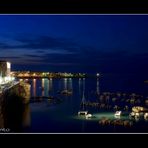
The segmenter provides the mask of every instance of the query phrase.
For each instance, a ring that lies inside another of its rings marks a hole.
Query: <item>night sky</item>
[[[97,72],[120,73],[148,73],[148,15],[78,15],[0,15],[0,60],[9,60],[12,64],[12,70],[31,70],[35,71],[74,72],[85,72],[92,73]]]

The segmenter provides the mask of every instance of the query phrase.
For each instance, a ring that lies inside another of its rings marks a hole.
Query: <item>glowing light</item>
[[[67,81],[67,78],[64,78],[64,81]]]
[[[98,73],[96,74],[97,78],[100,74]]]
[[[11,67],[11,66],[10,62],[7,62],[7,68],[10,69]]]
[[[1,76],[0,79],[0,84],[2,84],[3,80]]]

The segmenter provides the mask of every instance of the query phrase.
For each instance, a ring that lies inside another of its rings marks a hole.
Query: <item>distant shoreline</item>
[[[27,79],[32,78],[36,79],[41,78],[50,78],[48,79],[53,78],[94,78],[98,77],[97,78],[99,77],[99,73],[97,73],[97,75],[88,74],[84,73],[70,73],[64,72],[66,73],[56,72],[58,73],[54,72],[38,72],[22,71],[18,71],[14,72],[11,72],[11,76],[22,79]]]
[[[15,76],[16,78],[23,79],[37,79],[46,78],[51,79],[55,79],[68,78],[94,78],[90,76],[80,77],[76,76],[78,77],[45,77],[47,76],[41,77],[32,77],[34,76],[30,77],[24,77],[26,76],[22,77]]]

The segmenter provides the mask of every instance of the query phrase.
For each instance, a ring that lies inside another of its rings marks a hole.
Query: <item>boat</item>
[[[78,110],[78,115],[85,115],[85,117],[88,113],[88,112],[85,107],[85,97],[83,92],[83,95],[81,105],[82,108],[79,112]]]
[[[85,115],[86,119],[91,118],[94,116],[91,114],[86,113],[88,114]]]
[[[115,114],[115,116],[121,116],[122,111],[116,111]]]
[[[120,119],[122,111],[116,111],[114,115],[114,117]]]
[[[141,117],[148,118],[148,109],[143,107],[138,106],[134,106],[132,109],[132,112],[128,115],[131,117]]]
[[[84,116],[86,119],[94,117],[93,116],[93,115],[87,112],[89,111],[86,110],[85,103],[85,97],[84,93],[85,87],[84,89],[85,84],[84,86],[84,80],[83,83],[83,93],[82,97],[81,106],[79,106],[83,108],[79,111],[78,110],[78,115]]]
[[[67,95],[72,95],[72,91],[70,90],[64,90],[60,92],[62,93],[60,94]]]
[[[88,111],[82,111],[84,110],[80,111],[79,110],[78,115],[85,115],[85,117],[88,113]]]
[[[144,119],[148,119],[148,113],[145,113],[144,115]]]

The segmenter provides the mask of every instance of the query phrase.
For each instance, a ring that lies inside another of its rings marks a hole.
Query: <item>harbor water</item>
[[[75,78],[47,79],[30,79],[28,80],[31,85],[31,91],[32,97],[28,106],[27,106],[25,126],[23,128],[22,132],[37,133],[109,133],[128,132],[126,133],[148,132],[148,124],[147,120],[141,119],[129,119],[129,114],[131,110],[127,111],[126,115],[120,117],[120,119],[116,119],[114,115],[114,106],[121,104],[120,102],[117,104],[113,102],[109,103],[111,108],[110,110],[102,107],[101,109],[97,106],[86,106],[86,108],[92,115],[93,113],[94,118],[88,119],[82,116],[78,116],[78,112],[81,107],[82,97],[84,91],[85,101],[88,102],[98,102],[101,104],[99,97],[96,96],[96,93],[103,94],[104,92],[115,93],[113,94],[121,93],[121,94],[125,93],[130,95],[134,93],[143,96],[144,100],[146,99],[147,95],[148,85],[144,83],[144,78],[142,79],[137,76],[133,74],[125,75],[106,74],[97,78]],[[67,94],[62,93],[63,89],[64,90],[68,90],[73,93]],[[105,119],[104,118],[111,122],[104,124],[100,123]],[[129,103],[125,104],[130,107],[133,106]],[[126,124],[122,124],[122,122],[130,124]]]

